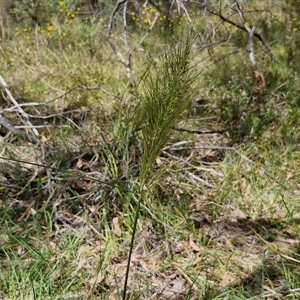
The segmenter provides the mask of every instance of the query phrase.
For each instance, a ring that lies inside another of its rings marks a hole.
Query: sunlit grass
[[[181,150],[165,150],[157,159],[151,158],[158,187],[145,191],[138,226],[135,253],[131,276],[135,280],[131,298],[153,297],[153,286],[163,292],[173,286],[157,286],[171,277],[188,283],[185,299],[248,299],[255,296],[264,297],[263,285],[273,290],[282,281],[287,295],[291,295],[300,282],[296,242],[299,234],[299,134],[300,130],[299,101],[298,16],[273,8],[272,14],[267,12],[246,13],[248,23],[267,36],[274,53],[274,61],[270,60],[259,41],[255,40],[255,52],[259,68],[265,78],[267,90],[260,94],[254,91],[255,84],[247,50],[248,34],[199,8],[189,11],[189,16],[181,8],[173,7],[170,15],[161,11],[153,30],[133,55],[132,69],[139,80],[144,74],[150,58],[160,67],[163,50],[171,35],[167,28],[171,26],[177,39],[190,17],[196,30],[216,27],[211,42],[218,44],[209,50],[199,51],[199,44],[195,45],[196,60],[206,67],[197,82],[197,101],[204,103],[182,121],[180,126],[192,129],[229,128],[223,135],[200,135],[171,131],[169,146],[182,141]],[[45,147],[44,159],[50,162],[49,170],[38,172],[26,190],[19,193],[28,174],[17,175],[9,169],[7,182],[0,187],[0,256],[1,260],[0,291],[9,299],[64,299],[75,297],[82,299],[120,299],[135,209],[141,188],[138,184],[140,161],[142,151],[141,138],[143,127],[133,128],[136,104],[146,95],[139,91],[129,89],[125,70],[104,39],[109,19],[108,12],[84,20],[85,6],[68,6],[69,1],[56,2],[52,20],[39,25],[19,22],[9,29],[9,35],[1,44],[1,63],[4,77],[19,102],[44,102],[60,97],[45,107],[29,108],[29,112],[43,116],[54,115],[50,118],[33,120],[38,124],[57,126],[41,130]],[[158,10],[149,5],[136,11],[134,7],[126,15],[128,26],[128,47],[134,47],[151,25]],[[126,54],[126,48],[123,37],[121,13],[111,35],[113,42]],[[235,152],[222,150],[199,150],[199,145],[235,146],[248,160]],[[152,108],[164,102],[161,74],[155,74],[153,80],[158,79],[156,93],[162,93],[152,98],[160,102]],[[254,1],[242,8],[248,11],[268,8],[265,2]],[[294,262],[275,255],[271,247],[278,247],[280,254],[296,257]],[[211,184],[209,188],[198,181],[188,181],[190,173]],[[96,183],[89,179],[84,181],[85,176],[99,176]],[[238,53],[228,56],[229,51],[242,47]],[[53,186],[53,198],[44,197]],[[75,86],[91,87],[91,90],[79,87],[69,92]],[[144,120],[152,115],[146,110]],[[141,176],[151,176],[147,169]],[[7,107],[7,102],[1,98],[3,107]]]

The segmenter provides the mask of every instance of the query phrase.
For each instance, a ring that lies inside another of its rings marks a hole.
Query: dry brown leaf
[[[279,237],[276,239],[280,242],[283,242],[288,244],[295,245],[299,244],[299,240],[297,239],[293,239],[281,237]]]
[[[79,169],[81,169],[83,165],[83,162],[81,158],[79,158],[76,164],[76,167]]]
[[[41,137],[42,142],[45,143],[48,141],[46,137],[43,135]]]
[[[212,217],[206,214],[205,217],[205,221],[206,219],[207,223],[211,225],[212,223],[213,225],[213,219],[211,218]]]
[[[184,280],[177,279],[173,281],[172,282],[173,286],[172,289],[173,291],[178,292],[180,293],[184,291],[184,284],[185,284]]]
[[[73,274],[75,277],[77,273],[78,275],[79,270],[83,268],[85,269],[89,269],[91,268],[88,264],[88,260],[84,258],[81,257],[78,262],[76,268],[76,269],[73,273]]]
[[[167,276],[169,279],[174,279],[179,275],[177,273],[173,273]]]
[[[164,289],[162,293],[163,295],[169,299],[173,296],[177,297],[174,299],[180,299],[178,293],[172,290],[168,289]]]
[[[295,233],[296,232],[288,228],[284,228],[282,231],[283,234],[286,234],[291,237],[297,237],[298,235],[299,234]]]
[[[83,191],[89,190],[91,188],[91,184],[90,182],[85,180],[79,179],[74,182],[74,186],[73,187],[78,190]]]
[[[131,256],[131,262],[136,263],[138,263],[142,257],[142,255],[133,253]]]
[[[158,166],[162,166],[163,164],[161,159],[159,158],[156,159],[156,163]]]
[[[18,221],[22,221],[24,219],[27,221],[29,217],[34,216],[36,214],[36,210],[33,209],[31,205],[30,207],[26,208],[25,212],[22,214],[18,220]],[[32,206],[34,204],[33,202]]]
[[[194,251],[199,252],[200,250],[200,248],[195,244],[192,233],[189,237],[189,244],[192,248]]]
[[[147,263],[142,260],[140,260],[139,263],[142,268],[146,271],[150,271],[150,269],[147,264]]]
[[[249,219],[249,215],[248,217],[244,212],[237,208],[232,212],[232,214],[233,216],[239,218],[237,219],[247,220]]]
[[[249,183],[249,186],[248,184],[244,193],[244,198],[248,201],[246,202],[251,202],[255,199],[254,198],[251,192],[251,186]]]
[[[96,206],[91,205],[91,206],[86,204],[86,206],[89,210],[91,213],[95,213],[96,209]]]
[[[56,250],[56,245],[57,247],[56,243],[55,243],[52,241],[49,242],[49,247],[52,251]]]
[[[112,222],[113,224],[113,229],[114,227],[113,231],[116,236],[120,237],[122,234],[122,233],[119,223],[119,219],[120,218],[117,217],[113,218]]]
[[[84,255],[85,256],[90,256],[91,254],[92,249],[93,247],[89,245],[85,244],[83,245],[81,245],[78,249],[77,253],[77,257],[80,257]]]
[[[174,245],[173,249],[175,253],[180,253],[184,251],[184,245],[182,243],[178,243]]]
[[[223,286],[233,285],[232,284],[237,282],[237,279],[231,275],[231,274],[227,272],[228,273],[226,273],[221,276],[221,279],[220,286],[224,287]]]
[[[55,271],[51,272],[50,277],[51,279],[55,279],[61,276],[61,270],[53,270]]]
[[[230,250],[234,250],[234,248],[235,248],[232,242],[228,239],[226,239],[226,243],[225,241],[227,248],[229,248]]]
[[[89,245],[85,244],[80,246],[77,251],[77,257],[89,257],[93,256],[94,257],[98,257],[100,252],[104,250],[106,246],[103,244],[97,242],[93,245]]]
[[[150,271],[150,268],[149,268],[147,263],[144,261],[142,259],[143,256],[139,254],[132,254],[131,258],[131,262],[135,265],[140,265],[144,270],[149,271]]]
[[[89,282],[91,283],[89,284],[97,284],[101,283],[104,279],[105,278],[101,272],[99,272],[97,276],[93,278],[91,278]]]

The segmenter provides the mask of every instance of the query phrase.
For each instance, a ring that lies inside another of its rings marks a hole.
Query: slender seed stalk
[[[133,250],[136,230],[139,217],[141,202],[146,197],[147,187],[150,187],[151,178],[148,174],[152,166],[169,139],[173,128],[181,120],[183,115],[190,106],[196,91],[194,84],[198,74],[191,62],[191,52],[194,40],[189,32],[184,39],[177,44],[172,44],[163,56],[161,63],[153,64],[149,68],[144,80],[144,97],[143,101],[140,105],[140,110],[137,114],[137,123],[140,124],[143,120],[142,131],[143,151],[140,163],[140,178],[139,176],[140,190],[139,197],[137,202],[130,247],[126,271],[122,300],[126,299],[127,286],[130,268],[131,257]]]

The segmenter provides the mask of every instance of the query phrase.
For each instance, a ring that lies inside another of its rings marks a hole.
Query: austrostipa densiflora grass
[[[197,77],[197,73],[191,61],[191,52],[194,41],[192,34],[188,34],[184,39],[177,44],[171,45],[164,55],[162,63],[152,64],[146,76],[144,88],[145,96],[141,105],[142,115],[145,124],[142,126],[143,146],[143,153],[140,165],[140,182],[145,184],[148,172],[168,140],[172,130],[176,124],[180,121],[183,115],[190,106],[196,90],[194,84]]]
[[[144,77],[144,96],[140,104],[140,110],[137,116],[143,120],[142,129],[143,152],[141,157],[139,181],[140,185],[140,193],[137,202],[129,254],[123,293],[123,300],[126,300],[127,285],[129,274],[130,263],[132,254],[137,223],[139,216],[140,206],[148,189],[154,182],[155,174],[148,175],[152,166],[169,139],[173,128],[182,118],[184,114],[190,106],[196,91],[194,84],[198,74],[195,67],[191,62],[192,48],[195,41],[192,32],[188,32],[182,40],[177,43],[172,42],[164,54],[161,62],[152,62]],[[141,120],[137,120],[140,125]]]

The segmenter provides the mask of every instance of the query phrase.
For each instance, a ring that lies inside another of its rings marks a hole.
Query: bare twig
[[[70,126],[68,125],[35,125],[32,127],[24,125],[22,127],[22,125],[20,126],[13,126],[17,129],[30,129],[37,128],[35,129],[42,128],[59,128],[57,127],[62,128],[70,128]]]
[[[0,108],[0,114],[7,112],[18,112],[19,107],[23,107],[42,106],[46,106],[51,103],[57,100],[66,96],[66,95],[79,88],[87,90],[100,90],[111,97],[119,100],[121,99],[119,96],[115,95],[106,89],[101,87],[89,87],[82,84],[78,84],[80,85],[75,86],[59,96],[56,97],[50,100],[43,102],[34,102],[20,103],[20,104],[5,108]],[[40,116],[32,115],[27,113],[27,116],[33,118],[44,118],[44,119],[53,117],[59,115],[71,113],[75,112],[79,112],[79,110],[72,110],[64,112],[55,115]],[[80,110],[80,112],[83,112],[83,110]],[[84,110],[89,111],[89,109]]]
[[[9,101],[14,104],[23,122],[27,125],[33,127],[33,124],[30,122],[28,114],[25,112],[14,98],[11,93],[5,81],[1,75],[0,76],[0,82],[3,88],[4,89]],[[1,125],[2,125],[7,129],[15,134],[19,135],[26,140],[32,142],[37,142],[37,140],[26,133],[26,134],[18,130],[11,125],[5,118],[1,117]],[[39,136],[39,135],[38,131],[34,128],[32,128],[32,132],[33,132],[35,136]]]
[[[114,25],[116,15],[122,4],[125,4],[124,11],[124,17],[123,15],[124,21],[123,19],[124,25],[124,37],[126,49],[128,47],[127,44],[127,38],[126,34],[127,34],[126,30],[127,26],[126,17],[126,5],[128,0],[119,0],[117,4],[115,6],[110,16],[107,33],[104,36],[106,40],[117,57],[120,62],[125,66],[125,70],[131,86],[134,87],[135,85],[131,68],[130,60],[125,58],[121,52],[117,47],[113,41],[111,39],[111,32]]]
[[[118,0],[118,1],[113,10],[110,16],[109,24],[108,25],[108,29],[106,37],[108,40],[111,34],[112,29],[113,29],[115,18],[115,16],[119,9],[121,5],[127,2],[129,0]]]
[[[192,168],[198,171],[207,172],[214,174],[215,176],[222,177],[223,179],[224,175],[222,173],[218,172],[214,169],[213,168],[209,168],[199,167],[189,162],[189,160],[193,157],[193,153],[191,150],[191,155],[186,159],[173,155],[166,151],[163,151],[163,154],[170,157],[173,160],[177,161],[183,164],[184,165],[190,166]]]
[[[131,50],[129,54],[129,55],[130,60],[132,55],[138,48],[139,50],[139,48],[146,38],[150,33],[152,30],[154,26],[157,21],[159,14],[160,13],[156,13],[155,17],[151,25],[148,29],[147,31],[136,46]]]
[[[239,4],[236,0],[235,3],[238,13],[243,24],[249,35],[249,55],[252,66],[255,71],[256,69],[256,63],[254,51],[254,42],[253,40],[255,32],[255,27],[253,26],[252,28],[249,26],[247,21],[243,13],[240,8]]]
[[[104,88],[100,87],[90,87],[83,85],[85,84],[80,84],[71,88],[64,93],[48,101],[43,103],[42,105],[44,105],[55,101],[59,99],[64,97],[73,91],[79,88],[81,88],[87,90],[100,90],[110,96],[117,99],[119,99],[121,98],[117,96],[108,91]],[[40,103],[39,105],[41,105]]]
[[[230,130],[229,128],[221,129],[204,130],[192,130],[184,128],[174,128],[174,130],[184,132],[199,134],[216,134],[214,133],[222,134],[229,131]]]
[[[8,120],[1,116],[1,113],[0,116],[0,125],[1,125],[6,128],[6,129],[14,134],[19,136],[26,141],[30,142],[31,143],[38,143],[38,140],[34,137],[29,135],[25,132],[23,132],[12,125],[10,124]],[[30,129],[34,129],[36,130],[34,126],[33,128],[33,125],[28,125],[31,126]]]
[[[248,32],[246,28],[229,19],[224,16],[223,16],[221,12],[217,12],[207,7],[206,10],[212,14],[217,16],[222,20],[244,31]],[[271,59],[273,59],[273,53],[269,45],[269,44],[262,35],[257,32],[253,32],[253,36],[254,36],[262,43]]]
[[[178,6],[178,10],[179,12],[181,8],[184,12],[189,23],[191,24],[193,23],[191,18],[187,9],[182,2],[183,1],[176,0],[177,6]]]
[[[163,151],[170,150],[176,151],[177,150],[185,150],[189,149],[193,150],[197,149],[210,150],[217,150],[232,151],[238,155],[244,160],[253,165],[256,165],[255,161],[254,161],[250,159],[246,156],[244,155],[234,147],[220,146],[203,146],[181,147],[177,147],[173,145],[164,148]],[[288,190],[288,187],[283,183],[279,181],[266,170],[268,169],[263,168],[259,168],[264,174],[276,183],[281,187],[286,190]],[[190,142],[183,141],[180,145],[182,145],[190,143]]]
[[[206,186],[207,187],[211,188],[215,188],[215,186],[206,181],[200,177],[195,175],[195,174],[192,173],[187,171],[186,174],[188,178],[189,176],[189,178],[193,185],[197,186],[199,182]]]
[[[136,85],[133,75],[132,66],[132,56],[134,52],[138,49],[152,30],[158,18],[159,14],[157,12],[153,21],[147,31],[137,44],[130,50],[128,45],[127,36],[128,38],[127,25],[126,15],[127,9],[127,0],[119,0],[112,12],[110,16],[108,28],[106,35],[102,34],[105,38],[108,43],[120,62],[124,65],[127,76],[131,87],[135,87]],[[115,21],[116,15],[122,4],[124,4],[123,15],[123,36],[122,40],[125,46],[126,55],[123,55],[111,38],[111,32]],[[146,2],[143,4],[146,5]]]

